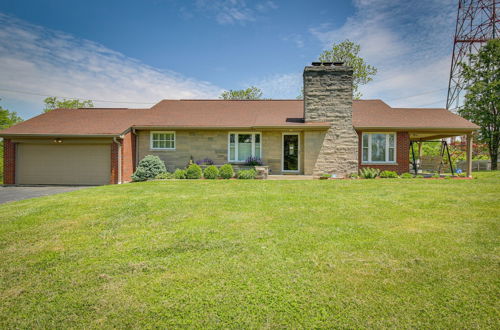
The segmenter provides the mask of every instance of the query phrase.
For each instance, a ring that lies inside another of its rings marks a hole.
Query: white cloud
[[[268,12],[266,11],[278,9],[278,5],[274,4],[276,3],[272,1],[265,1],[265,2],[257,4],[256,7],[257,10],[263,12]]]
[[[254,85],[262,89],[265,98],[282,99],[295,99],[300,93],[302,86],[302,77],[300,73],[288,73],[286,74],[277,74],[266,77],[262,79],[249,84],[247,85]]]
[[[258,14],[264,14],[279,7],[272,1],[266,1],[258,3],[255,7],[251,7],[243,0],[197,0],[195,7],[197,11],[202,12],[206,15],[214,17],[217,23],[224,25],[229,25],[238,23],[242,25],[246,24],[248,22],[252,22],[257,20],[259,16]]]
[[[197,9],[206,13],[214,16],[216,21],[220,24],[230,24],[239,23],[243,24],[255,20],[255,15],[253,10],[249,8],[243,0],[197,0],[196,5]]]
[[[149,104],[131,104],[126,102],[156,102],[165,98],[177,99],[184,98],[215,98],[222,90],[211,83],[185,77],[173,71],[159,70],[91,41],[77,38],[65,33],[46,29],[0,13],[0,89],[23,91],[45,95],[76,97],[87,99],[121,101],[116,103],[94,102],[96,106],[119,107],[145,107]],[[43,96],[13,93],[0,90],[0,97],[12,103],[16,100],[23,103],[30,102],[35,110],[27,115],[38,113],[42,107]]]
[[[288,41],[293,42],[296,46],[298,48],[303,48],[305,44],[305,42],[303,36],[300,34],[291,34],[281,38],[285,41]]]
[[[333,43],[348,39],[361,44],[361,55],[368,63],[377,67],[379,71],[374,81],[360,88],[366,98],[398,99],[388,103],[394,106],[426,106],[443,107],[445,103],[456,9],[456,2],[451,0],[408,1],[403,0],[354,0],[356,11],[339,29],[325,23],[309,30],[322,43],[325,49],[330,48]],[[435,91],[418,97],[403,98],[401,97]]]

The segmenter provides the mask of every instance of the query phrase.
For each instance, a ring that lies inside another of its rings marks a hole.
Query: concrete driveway
[[[87,186],[0,186],[0,204],[8,202],[22,200],[37,197],[67,192],[86,188],[90,188]]]

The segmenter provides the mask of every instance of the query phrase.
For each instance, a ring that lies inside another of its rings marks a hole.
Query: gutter
[[[471,132],[476,131],[480,127],[474,128],[463,128],[465,127],[457,128],[449,127],[445,128],[413,127],[385,127],[381,126],[377,127],[372,126],[368,127],[360,127],[354,126],[354,129],[360,131],[365,131],[386,130],[384,131],[390,130],[403,131],[426,132]]]
[[[331,124],[323,124],[319,125],[297,125],[275,126],[204,126],[206,127],[200,126],[135,126],[132,128],[134,132],[135,129],[144,130],[166,130],[164,129],[173,130],[240,130],[263,129],[301,129],[299,130],[308,129],[327,129],[331,127]]]
[[[94,134],[90,135],[82,134],[76,135],[78,134],[59,134],[55,133],[51,134],[40,134],[20,133],[15,133],[11,134],[0,134],[0,137],[6,137],[4,138],[15,137],[61,137],[86,138],[111,138],[118,137],[121,135],[113,134]]]

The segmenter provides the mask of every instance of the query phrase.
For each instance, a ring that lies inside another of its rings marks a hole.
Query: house
[[[71,184],[94,185],[129,181],[138,161],[148,154],[158,155],[170,170],[185,167],[189,160],[210,158],[217,164],[244,162],[248,156],[260,157],[273,174],[294,174],[317,175],[331,173],[341,177],[357,171],[363,166],[397,171],[401,173],[410,171],[409,152],[410,141],[422,141],[454,136],[468,136],[468,155],[470,164],[472,142],[471,134],[479,127],[445,109],[420,109],[392,108],[381,100],[352,100],[352,69],[339,63],[315,63],[304,70],[304,100],[164,100],[148,109],[96,108],[88,109],[60,109],[45,113],[0,132],[0,136],[4,138],[4,184]]]

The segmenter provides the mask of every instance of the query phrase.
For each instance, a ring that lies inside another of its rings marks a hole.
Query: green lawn
[[[500,319],[500,173],[479,173],[475,180],[434,180],[414,179],[299,181],[163,181],[100,187],[0,205],[0,328],[203,327],[215,328],[358,327],[498,328]]]

